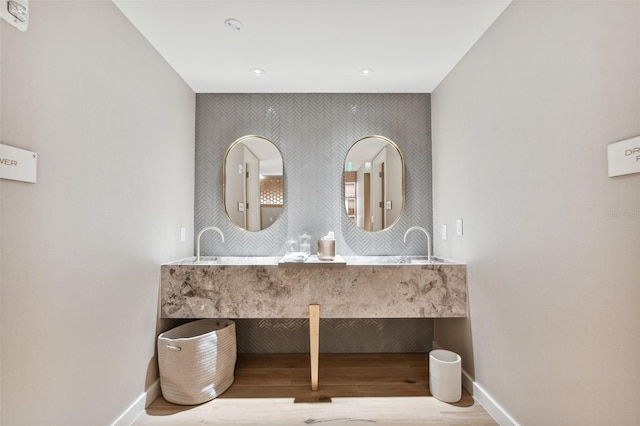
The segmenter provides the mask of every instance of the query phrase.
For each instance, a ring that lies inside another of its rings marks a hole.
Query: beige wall
[[[2,400],[1,395],[2,391],[2,342],[1,333],[2,307],[2,279],[1,281],[2,273],[2,251],[0,248],[0,423],[2,423]],[[2,31],[0,26],[0,102],[1,104],[2,82],[2,71],[3,67],[2,54]],[[2,198],[3,180],[0,178],[0,224],[2,219]],[[2,109],[0,106],[0,143],[4,140],[2,137]],[[0,243],[2,239],[1,226],[0,227]]]
[[[608,179],[606,144],[640,135],[640,2],[517,1],[512,4],[433,93],[434,230],[447,223],[453,231],[447,241],[436,238],[436,254],[468,262],[471,320],[436,320],[436,340],[444,347],[459,351],[464,356],[464,369],[520,424],[632,425],[640,423],[640,363],[638,359],[640,333],[640,174]],[[465,232],[463,238],[455,237],[455,219],[464,218]]]
[[[38,152],[38,184],[3,181],[1,189],[1,261],[2,425],[70,425],[107,424],[113,421],[157,379],[154,354],[156,332],[169,324],[158,322],[159,263],[192,254],[195,95],[111,2],[31,2],[30,29],[23,34],[2,21],[2,139],[4,143]],[[179,243],[179,225],[188,226],[187,243]]]

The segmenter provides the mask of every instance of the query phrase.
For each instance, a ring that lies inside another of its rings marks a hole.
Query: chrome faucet
[[[197,248],[196,259],[196,263],[200,263],[200,240],[203,233],[209,230],[214,230],[218,232],[221,237],[222,242],[224,242],[224,236],[221,230],[218,228],[214,226],[204,227],[198,234],[197,237]]]
[[[417,226],[412,226],[414,227],[409,228],[404,235],[404,240],[405,244],[407,241],[407,237],[409,233],[415,230],[421,231],[426,235],[428,247],[427,248],[427,261],[430,262],[432,257],[431,244],[431,238],[428,232],[425,228]]]

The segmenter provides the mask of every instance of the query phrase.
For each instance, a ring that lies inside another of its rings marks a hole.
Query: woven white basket
[[[162,394],[167,401],[183,405],[196,405],[210,400],[221,394],[230,387],[234,380],[234,372],[237,355],[236,340],[236,330],[234,321],[223,319],[204,319],[187,323],[160,334],[158,338],[158,359]]]

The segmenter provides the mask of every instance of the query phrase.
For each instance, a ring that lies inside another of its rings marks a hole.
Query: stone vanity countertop
[[[318,260],[316,255],[312,255],[307,262],[282,263],[283,256],[201,256],[199,264],[194,256],[170,262],[163,265],[202,266],[210,265],[263,266],[292,266],[290,265],[329,266],[336,264],[330,261],[324,262]],[[426,256],[395,256],[375,255],[373,256],[336,256],[336,263],[340,264],[339,260],[344,260],[347,266],[351,265],[355,266],[372,265],[388,266],[397,265],[401,266],[418,265],[428,266],[449,265],[465,265],[459,262],[434,256],[429,263]]]
[[[345,256],[346,266],[333,267],[323,264],[277,264],[283,257],[244,257],[221,256],[217,257],[201,257],[201,263],[196,264],[193,257],[161,265],[161,317],[166,318],[307,318],[310,304],[318,304],[323,318],[408,318],[467,317],[466,264],[441,259],[438,263],[424,264],[427,258],[411,256]]]

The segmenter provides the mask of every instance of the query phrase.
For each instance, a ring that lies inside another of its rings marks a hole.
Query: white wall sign
[[[609,144],[607,148],[608,152],[608,176],[611,177],[636,173],[640,173],[640,136],[611,144]]]
[[[11,146],[0,144],[0,178],[32,183],[36,183],[37,163],[37,154],[33,152]]]

